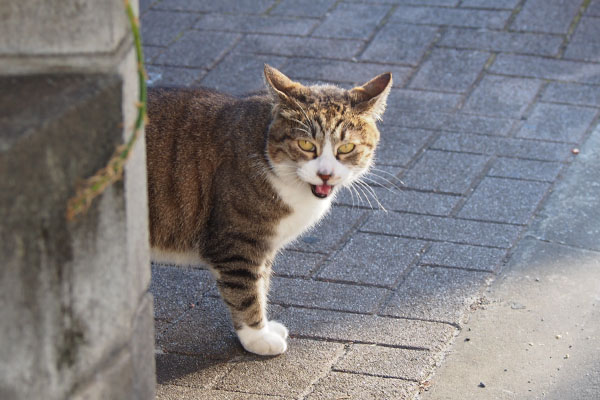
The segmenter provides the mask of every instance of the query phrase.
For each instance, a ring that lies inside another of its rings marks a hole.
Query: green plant
[[[124,167],[130,156],[133,148],[142,130],[147,118],[146,113],[147,90],[146,83],[146,74],[143,63],[143,56],[138,18],[136,17],[128,0],[124,0],[126,13],[130,22],[136,54],[137,62],[139,85],[139,95],[137,104],[138,114],[133,128],[133,132],[127,142],[117,147],[106,166],[99,170],[92,176],[84,181],[78,188],[74,197],[70,198],[67,204],[66,218],[71,221],[78,215],[87,211],[96,197],[103,193],[106,188],[122,178]]]

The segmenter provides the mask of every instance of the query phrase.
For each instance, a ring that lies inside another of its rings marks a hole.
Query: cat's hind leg
[[[288,332],[285,326],[277,322],[268,320],[266,314],[267,293],[269,284],[270,268],[264,265],[259,266],[242,265],[238,263],[235,267],[228,265],[218,265],[215,269],[217,273],[217,285],[223,299],[228,306],[230,310],[235,330],[242,345],[247,351],[261,355],[277,355],[286,352]]]

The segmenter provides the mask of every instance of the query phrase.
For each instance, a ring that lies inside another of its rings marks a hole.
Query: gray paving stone
[[[185,33],[182,37],[168,47],[168,49],[157,57],[154,62],[161,65],[183,66],[186,67],[207,68],[239,40],[241,36],[237,34],[217,32],[206,32],[191,30]]]
[[[387,23],[375,36],[360,58],[368,61],[406,64],[416,66],[419,62],[431,44],[438,37],[438,28],[433,27]]]
[[[498,9],[508,9],[512,10],[519,4],[520,0],[463,0],[461,3],[461,7],[487,8]]]
[[[581,2],[575,1],[551,0],[527,0],[523,7],[510,27],[512,30],[557,33],[567,33],[571,22],[578,12]]]
[[[194,304],[200,300],[204,293],[208,291],[214,284],[212,278],[207,270],[203,270],[192,268],[169,266],[164,266],[152,264],[152,278],[150,287],[150,291],[154,297],[155,318],[170,321],[174,320],[183,313],[190,309],[190,305]]]
[[[380,316],[307,309],[290,307],[284,310],[280,318],[290,330],[292,336],[302,336],[330,340],[359,342],[395,346],[415,347],[421,349],[439,349],[454,334],[455,328],[449,325],[441,323],[394,318],[380,317]]]
[[[540,90],[542,82],[538,80],[506,77],[486,75],[472,93],[464,106],[462,111],[494,116],[508,116],[516,118],[521,116]]]
[[[555,35],[528,33],[520,33],[500,31],[494,31],[479,29],[449,28],[438,45],[450,47],[504,52],[547,55],[557,55],[563,40],[561,36]]]
[[[572,59],[596,62],[600,62],[600,44],[595,40],[590,40],[590,38],[596,38],[600,36],[600,18],[584,17],[579,22],[578,26],[567,47],[564,57],[568,59]]]
[[[496,270],[499,264],[506,255],[506,250],[475,246],[444,243],[433,243],[429,249],[420,260],[421,265],[442,266],[467,269],[474,269],[492,272]]]
[[[390,211],[400,211],[442,216],[448,216],[460,200],[461,196],[441,194],[404,189],[377,187],[373,188],[378,200],[376,200],[369,194],[368,202],[362,192],[360,196],[346,191],[336,199],[336,203],[356,207],[366,207],[374,209],[384,209]]]
[[[300,252],[296,251],[286,250],[277,255],[273,269],[274,273],[279,276],[300,277],[308,277],[324,260],[325,256],[321,254]]]
[[[518,137],[577,143],[581,141],[587,129],[594,119],[598,111],[591,108],[585,108],[578,106],[538,103],[533,110],[532,114],[523,124],[516,135]]]
[[[541,98],[544,101],[565,103],[577,105],[584,105],[596,107],[600,107],[600,87],[598,86],[585,85],[572,83],[567,83],[551,82],[546,88]]]
[[[165,47],[153,46],[148,46],[144,45],[143,47],[144,63],[147,68],[149,63],[150,65],[156,57],[166,50],[166,48]]]
[[[402,349],[369,345],[354,344],[346,355],[334,365],[334,370],[342,372],[364,373],[365,374],[404,379],[419,382],[423,380],[435,363],[431,353],[426,351]]]
[[[373,3],[399,4],[410,5],[421,5],[440,6],[453,7],[458,5],[459,0],[344,0],[350,2]]]
[[[227,308],[220,298],[205,297],[198,305],[189,311],[163,335],[159,342],[159,347],[165,352],[192,355],[198,355],[206,359],[219,360],[229,360],[235,357],[244,356],[245,352],[239,343],[232,326]]]
[[[205,14],[195,23],[194,28],[202,30],[211,30],[250,33],[284,34],[289,35],[307,35],[318,22],[313,19],[305,19],[281,17],[242,15]]]
[[[414,269],[406,278],[381,314],[412,318],[417,318],[435,321],[441,321],[449,323],[460,323],[469,306],[476,300],[485,283],[493,276],[488,273],[482,272],[468,271],[452,268],[424,267]]]
[[[509,11],[499,11],[435,7],[399,6],[389,20],[393,23],[397,22],[425,24],[469,27],[495,29],[502,29],[506,23],[511,14]]]
[[[218,390],[210,390],[172,385],[159,385],[157,387],[156,400],[290,400],[293,398],[287,397],[259,395],[247,393]]]
[[[411,212],[432,215],[446,216],[450,214],[455,206],[460,200],[460,196],[417,191],[406,189],[400,190],[396,189],[374,188],[380,202],[387,210]]]
[[[367,39],[371,36],[377,26],[391,8],[389,5],[366,4],[339,3],[333,11],[327,14],[324,20],[312,34],[313,36],[339,38]]]
[[[433,50],[430,56],[422,65],[410,85],[411,88],[437,90],[455,92],[464,92],[473,84],[489,58],[489,54],[484,52],[468,50],[448,49],[438,48]]]
[[[274,304],[322,308],[331,310],[370,313],[375,312],[389,293],[388,289],[318,281],[293,278],[273,277],[269,298]]]
[[[564,165],[562,163],[526,160],[511,158],[498,158],[493,164],[491,169],[488,173],[489,176],[514,178],[517,179],[529,179],[550,182],[554,182]]]
[[[405,171],[405,168],[392,165],[385,165],[377,163],[361,178],[371,186],[391,188],[398,188],[402,186],[401,180],[397,178],[400,175]]]
[[[250,14],[262,14],[275,4],[276,0],[221,0],[217,1],[209,0],[169,0],[167,1],[161,1],[152,7],[156,9],[164,9],[184,11],[211,12],[230,12],[234,11],[239,13]]]
[[[394,86],[402,86],[411,72],[411,68],[394,65],[389,65],[370,63],[307,58],[293,58],[288,64],[285,69],[285,73],[291,78],[300,80],[304,79],[315,80],[320,80],[328,82],[342,82],[357,85],[361,85],[379,74],[392,71]]]
[[[432,131],[417,129],[410,129],[384,125],[382,126],[380,140],[376,153],[376,160],[377,164],[406,166],[423,148],[429,140],[433,133]],[[387,110],[388,114],[394,110]]]
[[[306,398],[306,400],[329,400],[352,399],[370,400],[391,399],[397,399],[399,400],[412,398],[418,391],[418,383],[394,378],[386,378],[338,372],[334,372],[329,374],[316,383],[312,391]]]
[[[215,381],[222,378],[232,369],[233,365],[222,360],[208,359],[201,354],[197,356],[189,356],[177,354],[160,353],[156,355],[156,376],[158,385],[164,384],[203,388],[208,388],[213,385]]]
[[[417,162],[402,178],[402,180],[408,188],[414,188],[418,189],[460,194],[464,193],[469,189],[473,182],[482,172],[488,160],[486,156],[460,153],[454,153],[431,150],[427,150],[424,154]]]
[[[600,0],[591,0],[586,10],[586,11],[585,15],[594,16],[600,16]]]
[[[446,241],[455,243],[506,248],[510,247],[518,237],[522,228],[518,226],[433,216],[395,213],[396,212],[386,213],[376,210],[361,228],[361,232],[386,234],[426,240]]]
[[[549,183],[536,182],[492,177],[486,177],[467,201],[458,215],[464,218],[519,224],[527,224],[538,205],[550,187]]]
[[[598,150],[600,146],[600,127],[598,125],[587,140],[580,153],[575,160],[564,173],[555,190],[544,204],[531,228],[534,237],[550,242],[556,248],[555,244],[559,243],[582,248],[600,251],[600,229],[598,225],[598,200],[600,196],[600,183],[597,178],[600,161],[600,154]]]
[[[524,77],[533,77],[553,80],[593,84],[600,85],[600,67],[596,64],[590,64],[574,61],[562,60],[532,56],[510,54],[500,53],[488,71],[495,73],[511,75],[516,75]]]
[[[140,15],[146,12],[152,5],[152,4],[156,2],[156,0],[139,0],[139,7]]]
[[[235,363],[231,372],[214,388],[235,391],[250,392],[259,394],[272,395],[284,394],[291,397],[297,397],[309,387],[312,382],[329,371],[333,363],[343,352],[344,344],[300,339],[290,339],[288,350],[283,354],[275,358],[249,357]]]
[[[265,88],[264,83],[264,64],[266,63],[276,68],[280,68],[284,63],[285,59],[281,57],[255,55],[249,58],[247,54],[231,53],[217,64],[212,70],[205,75],[201,81],[201,85],[224,92],[237,95],[241,95],[262,90]]]
[[[346,39],[330,39],[263,35],[248,35],[238,44],[237,49],[242,52],[246,52],[262,54],[271,54],[283,56],[317,57],[340,58],[349,59],[356,55],[362,45],[361,41]]]
[[[404,272],[420,256],[426,242],[387,236],[358,233],[353,235],[347,244],[334,255],[330,259],[319,273],[317,278],[350,282],[390,287],[394,287]]]
[[[288,246],[289,249],[310,252],[316,252],[327,253],[335,249],[341,245],[349,233],[354,229],[355,225],[359,224],[365,216],[365,212],[360,210],[343,207],[334,207],[329,213],[316,227],[304,234],[295,242]]]
[[[451,111],[457,108],[462,99],[462,95],[419,90],[399,89],[395,89],[391,91],[387,101],[387,108],[386,113],[395,112],[401,112],[404,110],[421,110],[425,109],[431,111]]]
[[[148,77],[147,82],[148,86],[168,86],[173,87],[177,86],[186,87],[198,86],[199,85],[198,81],[206,74],[206,70],[195,68],[172,67],[164,66],[147,65],[146,70]]]
[[[142,16],[140,23],[141,27],[142,40],[144,45],[148,45],[165,46],[169,44],[181,34],[193,26],[195,21],[198,19],[198,15],[178,12],[154,10],[150,10]]]
[[[270,11],[270,15],[284,15],[289,16],[312,17],[322,17],[336,2],[336,0],[283,0]]]
[[[431,149],[435,149],[466,152],[480,154],[505,156],[508,157],[518,157],[546,161],[565,161],[571,157],[571,145],[560,143],[543,142],[536,140],[497,137],[469,134],[461,134],[447,133],[442,135],[431,145]]]
[[[453,114],[446,114],[442,116],[441,121],[442,123],[441,130],[477,133],[493,135],[507,135],[514,122],[514,120],[503,118],[469,115],[458,113]]]

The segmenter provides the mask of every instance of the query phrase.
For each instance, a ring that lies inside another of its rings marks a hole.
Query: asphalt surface
[[[209,273],[200,266],[177,267],[154,264],[152,289],[155,299],[158,399],[393,399],[598,398],[598,325],[599,203],[597,145],[600,95],[600,0],[358,0],[246,0],[242,1],[164,0],[140,2],[142,33],[150,85],[207,86],[236,95],[262,88],[262,64],[269,63],[303,83],[327,82],[349,87],[391,70],[395,82],[381,128],[382,136],[371,188],[386,211],[371,196],[342,193],[331,213],[321,224],[283,252],[276,262],[269,315],[290,327],[289,352],[268,360],[245,353],[238,343]]]

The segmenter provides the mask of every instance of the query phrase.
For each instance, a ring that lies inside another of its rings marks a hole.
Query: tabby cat
[[[288,331],[282,324],[267,319],[266,307],[272,263],[276,253],[323,217],[340,188],[349,186],[370,168],[380,135],[375,123],[381,117],[392,82],[391,73],[381,74],[362,86],[347,90],[329,85],[304,86],[291,80],[275,68],[265,65],[264,74],[268,93],[240,99],[204,89],[158,88],[149,90],[148,105],[149,124],[146,129],[150,233],[153,260],[161,262],[190,263],[201,262],[210,265],[222,297],[229,309],[240,342],[247,351],[261,355],[276,355],[286,351]]]

